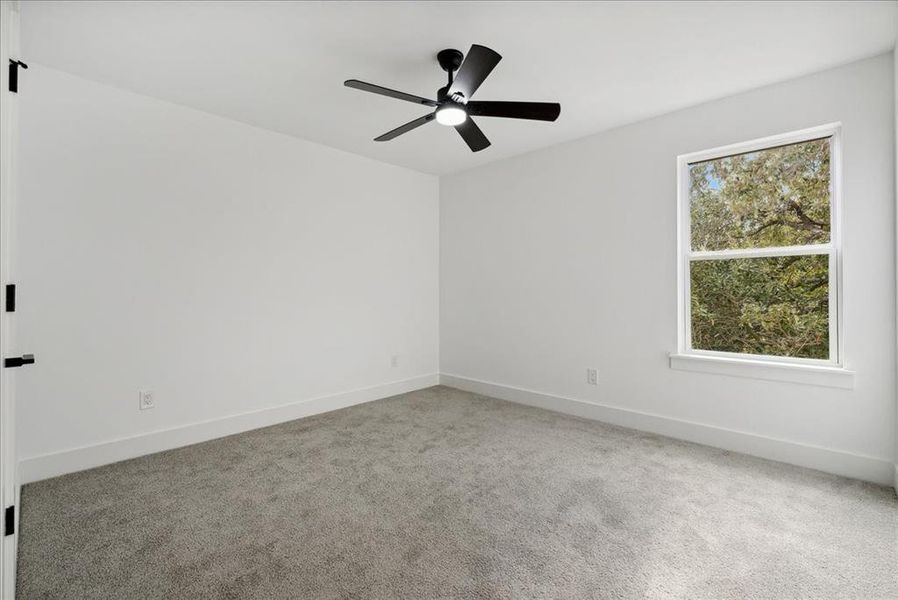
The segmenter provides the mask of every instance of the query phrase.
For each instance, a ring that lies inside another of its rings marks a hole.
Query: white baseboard
[[[441,373],[440,384],[479,394],[604,422],[777,461],[880,484],[898,487],[898,468],[889,460],[821,447],[744,432],[571,398],[563,397],[501,384]]]
[[[19,462],[20,482],[24,484],[166,450],[176,448],[342,408],[434,386],[439,383],[439,377],[436,373],[408,379],[274,407],[263,409],[102,443],[24,459]]]
[[[19,462],[19,481],[23,484],[255,429],[442,384],[479,394],[707,445],[894,487],[898,492],[898,466],[889,460],[789,441],[560,396],[449,374],[430,374],[409,379],[212,420],[25,459]]]

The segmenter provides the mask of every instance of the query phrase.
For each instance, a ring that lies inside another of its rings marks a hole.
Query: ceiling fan
[[[353,79],[344,82],[345,86],[435,108],[433,112],[402,125],[374,139],[378,142],[388,141],[434,120],[443,125],[454,127],[474,153],[489,147],[490,142],[471,117],[476,116],[510,118],[549,121],[555,121],[560,113],[560,103],[534,102],[480,101],[471,100],[472,96],[502,58],[498,53],[484,46],[474,44],[465,58],[459,50],[445,48],[436,55],[442,69],[448,73],[448,84],[437,91],[437,99],[433,100]]]

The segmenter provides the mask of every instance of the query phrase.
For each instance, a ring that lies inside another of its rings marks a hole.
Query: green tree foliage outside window
[[[694,252],[803,246],[830,243],[830,138],[826,138],[689,164],[691,247]],[[829,254],[823,253],[809,255],[691,260],[690,265],[692,347],[698,349],[752,354],[821,359],[829,359]]]

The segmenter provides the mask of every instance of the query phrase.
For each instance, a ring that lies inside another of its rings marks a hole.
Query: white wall
[[[194,440],[190,433],[156,443],[106,447],[102,451],[34,461],[35,457],[247,412],[375,386],[363,399],[404,388],[381,384],[411,379],[410,388],[435,382],[438,369],[438,182],[436,178],[106,86],[31,64],[21,92],[21,208],[19,218],[19,348],[37,354],[37,364],[19,373],[19,445],[28,480]],[[138,390],[154,390],[156,409],[138,411]],[[228,427],[211,428],[206,436],[230,432]],[[399,354],[399,367],[391,367],[391,355]]]
[[[22,93],[21,206],[19,218],[19,352],[35,351],[39,364],[19,372],[19,446],[29,480],[429,384],[439,369],[455,385],[483,385],[489,393],[571,410],[570,399],[585,401],[583,414],[878,481],[892,476],[895,442],[895,234],[892,58],[885,56],[732,97],[445,178],[437,179],[31,65]],[[675,161],[677,154],[841,120],[845,160],[845,343],[848,366],[858,372],[853,391],[669,370],[666,353],[676,349]],[[158,407],[138,412],[137,391],[153,389]],[[267,417],[229,419],[230,426],[189,426],[261,410]],[[586,386],[585,368],[600,369],[600,386]],[[321,398],[297,410],[265,409]],[[390,355],[400,354],[400,367],[390,368]]]
[[[441,179],[441,370],[447,382],[544,405],[882,482],[891,482],[895,442],[895,230],[892,54],[887,54],[832,70],[745,93]],[[681,154],[837,121],[843,124],[844,176],[844,343],[847,366],[857,372],[853,390],[674,371],[668,367],[668,353],[676,350],[676,156]],[[586,385],[585,369],[599,368],[599,386]],[[600,410],[564,398],[606,406]]]

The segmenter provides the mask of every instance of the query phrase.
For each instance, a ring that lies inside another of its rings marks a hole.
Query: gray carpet
[[[898,598],[898,500],[890,489],[478,396],[442,386],[29,485],[23,489],[18,598],[202,599],[353,598]]]

